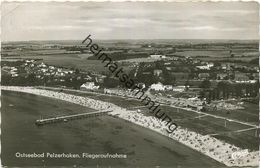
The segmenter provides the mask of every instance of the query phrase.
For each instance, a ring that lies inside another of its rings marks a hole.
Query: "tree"
[[[201,90],[199,93],[198,99],[199,97],[202,101],[204,97],[205,99],[205,90]]]
[[[203,83],[200,84],[200,88],[207,89],[211,87],[211,82],[209,80],[205,80],[201,82]]]
[[[28,86],[32,86],[36,84],[36,79],[37,81],[36,76],[37,75],[30,73],[32,74],[29,74],[27,78],[27,82]]]
[[[163,82],[162,83],[166,85],[169,85],[173,84],[172,81],[170,73],[166,70],[164,70],[162,74]]]
[[[242,95],[242,88],[240,84],[236,84],[238,85],[235,85],[235,92],[237,97],[241,97]]]
[[[189,90],[190,83],[188,79],[185,83],[185,89],[188,90]]]
[[[76,67],[75,74],[79,74],[80,72],[81,71],[77,68]]]
[[[214,62],[214,67],[220,67],[221,65],[221,63],[219,62]]]

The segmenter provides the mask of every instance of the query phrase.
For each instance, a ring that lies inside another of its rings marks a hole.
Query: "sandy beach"
[[[128,110],[115,105],[111,103],[100,101],[85,97],[70,95],[72,94],[60,93],[56,92],[47,90],[36,89],[31,87],[17,87],[1,86],[1,90],[7,90],[19,92],[23,92],[53,98],[69,102],[90,108],[98,110],[110,109],[114,111],[108,114],[111,116],[122,119],[149,129],[150,129],[179,142],[214,159],[215,160],[228,166],[257,166],[259,153],[258,151],[249,151],[248,154],[243,157],[234,159],[232,156],[233,153],[238,153],[243,151],[242,149],[230,144],[226,143],[215,138],[210,136],[205,136],[180,127],[171,134],[167,133],[167,126],[158,119],[152,116],[146,116],[134,110]]]

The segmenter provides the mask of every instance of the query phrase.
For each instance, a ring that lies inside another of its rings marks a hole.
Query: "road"
[[[202,114],[206,116],[210,116],[216,118],[225,120],[231,122],[233,122],[245,125],[256,128],[258,129],[259,127],[260,126],[256,125],[245,122],[240,121],[235,119],[231,119],[224,117],[216,115],[198,111],[187,108],[180,107],[172,105],[166,104],[163,102],[158,102],[166,106],[170,106],[171,107],[188,111],[196,113],[201,115]],[[103,95],[108,96],[108,94],[94,92],[88,91],[77,90],[71,89],[60,88],[46,87],[37,87],[39,88],[43,88],[55,90],[63,90],[76,92],[83,93],[88,93],[98,95]],[[115,96],[120,97],[126,99],[131,99],[136,100],[136,98],[127,97],[116,95],[112,95]],[[147,92],[148,94],[146,95],[150,95],[149,92]]]

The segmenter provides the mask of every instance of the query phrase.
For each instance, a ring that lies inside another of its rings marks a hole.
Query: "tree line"
[[[259,87],[259,81],[258,81],[255,83],[233,83],[228,81],[224,81],[218,82],[218,84],[216,86],[212,87],[211,83],[209,80],[205,80],[201,83],[200,87],[202,90],[200,91],[199,98],[204,99],[205,97],[208,102],[209,102],[213,100],[227,99],[234,98],[254,98],[258,96],[259,92],[258,93]]]

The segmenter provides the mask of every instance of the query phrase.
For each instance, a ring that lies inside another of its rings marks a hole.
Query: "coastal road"
[[[231,122],[233,122],[245,125],[252,127],[254,127],[256,129],[260,128],[258,127],[260,126],[256,125],[241,121],[234,119],[232,119],[216,115],[198,111],[187,108],[180,107],[172,105],[167,104],[159,101],[159,103],[164,104],[162,105],[169,106],[175,108],[190,111],[199,114],[201,114],[212,117],[225,120]],[[75,92],[84,93],[88,93],[98,95],[103,95],[108,96],[108,94],[93,92],[89,91],[85,91],[70,89],[61,88],[47,87],[36,87],[39,88],[47,89],[58,90],[63,90]],[[125,99],[129,99],[136,100],[136,98],[120,96],[121,95],[111,95],[113,96],[120,97]]]

